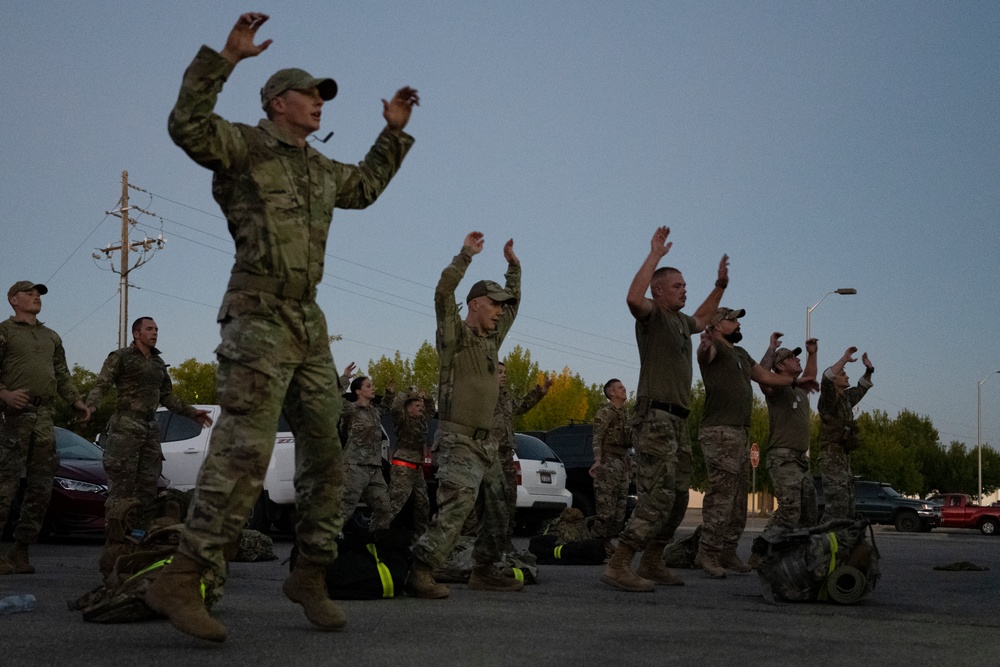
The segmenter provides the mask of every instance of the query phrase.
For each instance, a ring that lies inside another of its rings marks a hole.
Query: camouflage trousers
[[[817,513],[815,485],[809,471],[809,460],[806,452],[785,448],[768,450],[766,464],[772,483],[774,496],[778,502],[778,506],[762,532],[762,537],[769,542],[785,532],[815,525],[817,520]]]
[[[150,509],[157,492],[158,481],[162,470],[162,453],[158,436],[158,424],[154,421],[147,421],[116,414],[111,420],[103,458],[103,465],[108,478],[109,489],[105,509],[106,515],[110,514],[117,505],[134,499],[140,501],[144,511]]]
[[[509,447],[501,447],[498,451],[498,455],[502,472],[504,494],[508,517],[507,528],[504,539],[504,550],[513,550],[512,540],[514,532],[517,497],[517,471],[514,464],[514,449]]]
[[[439,428],[435,434],[434,445],[439,460],[437,497],[438,511],[413,549],[413,557],[434,568],[443,566],[455,547],[467,518],[474,512],[479,517],[473,557],[476,564],[490,564],[501,560],[505,533],[508,521],[501,470],[496,447],[485,440],[478,440]]]
[[[59,464],[56,452],[54,428],[51,409],[46,406],[35,409],[19,411],[9,410],[3,413],[3,419],[0,423],[0,530],[5,525],[19,486],[22,472],[26,474],[27,484],[19,518],[14,531],[14,540],[31,545],[36,542],[44,520],[51,496],[54,475]]]
[[[344,483],[342,504],[345,522],[354,512],[357,504],[363,500],[372,512],[371,530],[380,530],[388,527],[392,517],[390,510],[389,490],[383,475],[381,465],[368,465],[346,464],[344,470]]]
[[[821,448],[819,459],[826,501],[824,511],[823,522],[834,519],[854,518],[855,508],[853,478],[850,465],[850,455],[844,452],[840,445],[824,444]]]
[[[644,550],[647,545],[668,542],[684,518],[688,503],[692,469],[691,445],[686,420],[661,410],[650,409],[645,416],[633,429],[633,440],[638,456],[637,480],[638,500],[635,510],[619,537],[619,541],[638,551]]]
[[[426,529],[430,516],[429,496],[422,466],[414,468],[394,463],[390,469],[389,499],[390,503],[389,514],[389,524],[393,521],[405,506],[408,500],[412,497],[413,521],[414,534],[420,536]]]
[[[748,428],[729,426],[705,426],[700,429],[699,437],[707,469],[707,489],[703,502],[703,522],[699,548],[708,555],[718,556],[728,552],[734,552],[746,525],[747,513],[748,473],[750,469]]]
[[[224,547],[238,539],[245,522],[261,490],[274,445],[279,416],[282,410],[295,436],[296,535],[301,553],[311,561],[323,564],[336,560],[336,538],[342,528],[343,463],[337,427],[342,402],[338,390],[338,374],[331,356],[325,318],[315,303],[285,299],[262,293],[230,290],[225,296],[220,313],[222,340],[218,348],[217,393],[221,414],[214,427],[207,456],[202,466],[179,545],[179,551],[211,568],[216,576],[225,576]]]
[[[618,537],[624,525],[631,466],[627,456],[610,456],[606,455],[597,469],[594,481],[594,488],[596,504],[596,524],[594,528],[595,533],[606,539]]]

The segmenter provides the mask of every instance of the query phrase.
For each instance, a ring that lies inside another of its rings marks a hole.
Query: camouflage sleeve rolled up
[[[521,415],[526,413],[534,407],[544,398],[545,394],[540,386],[537,385],[518,401],[513,402],[512,415]]]

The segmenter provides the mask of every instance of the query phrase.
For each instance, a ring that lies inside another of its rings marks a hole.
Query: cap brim
[[[315,85],[319,92],[321,99],[328,101],[336,97],[338,90],[338,86],[335,80],[331,78],[327,78],[325,79],[318,79]]]

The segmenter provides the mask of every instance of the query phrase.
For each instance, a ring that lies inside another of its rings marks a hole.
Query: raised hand
[[[665,226],[661,226],[655,231],[651,240],[651,253],[661,258],[667,254],[672,246],[672,242],[666,242],[670,232],[669,228]]]
[[[383,107],[383,115],[389,129],[395,132],[401,131],[407,124],[414,106],[419,106],[419,96],[417,90],[405,85],[397,91],[391,100],[382,99]]]
[[[508,264],[515,265],[519,265],[519,260],[514,252],[513,247],[513,240],[511,237],[505,244],[503,250],[505,259],[507,260]]]
[[[271,38],[257,45],[254,44],[256,33],[260,26],[269,19],[269,15],[257,12],[250,12],[241,15],[228,37],[225,46],[219,54],[235,65],[241,60],[250,57],[255,57],[268,48],[272,42]]]
[[[483,233],[476,231],[468,233],[462,245],[471,249],[474,255],[482,251],[484,243],[484,237]]]

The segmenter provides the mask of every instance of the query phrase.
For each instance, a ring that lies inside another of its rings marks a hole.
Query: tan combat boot
[[[513,592],[520,591],[524,586],[524,582],[513,578],[504,576],[495,566],[491,564],[485,565],[477,565],[473,568],[468,584],[470,590],[508,592]]]
[[[752,568],[738,557],[735,552],[724,552],[718,561],[721,566],[726,569],[733,572],[744,574],[751,572],[753,568]]]
[[[13,569],[13,572],[19,574],[31,574],[35,573],[35,567],[31,565],[28,559],[28,544],[21,542],[15,542],[13,546],[6,556],[6,560]]]
[[[655,542],[648,545],[641,558],[639,566],[636,570],[636,574],[657,584],[668,586],[683,586],[684,582],[666,567],[663,558],[663,551],[666,546],[665,542]]]
[[[201,595],[202,577],[202,566],[196,561],[182,554],[174,553],[170,563],[166,565],[150,586],[145,595],[145,602],[153,611],[167,617],[173,626],[184,633],[200,638],[217,642],[225,641],[227,634],[225,627],[210,616]]]
[[[302,605],[307,619],[318,628],[328,631],[342,628],[346,623],[346,616],[339,606],[329,598],[325,577],[325,567],[306,558],[299,553],[295,566],[283,585],[283,593],[293,602]]]
[[[431,567],[419,560],[414,560],[407,577],[404,587],[405,594],[415,597],[427,599],[442,599],[448,597],[450,592],[448,588],[434,580]]]
[[[696,566],[701,568],[708,577],[718,579],[726,578],[727,574],[725,569],[721,566],[716,556],[707,553],[701,550],[699,550],[694,562]]]
[[[611,586],[630,592],[652,592],[654,588],[654,582],[637,575],[630,566],[636,551],[631,547],[621,542],[602,573],[601,581]]]
[[[5,575],[14,574],[15,571],[12,565],[4,558],[0,556],[0,576]]]

